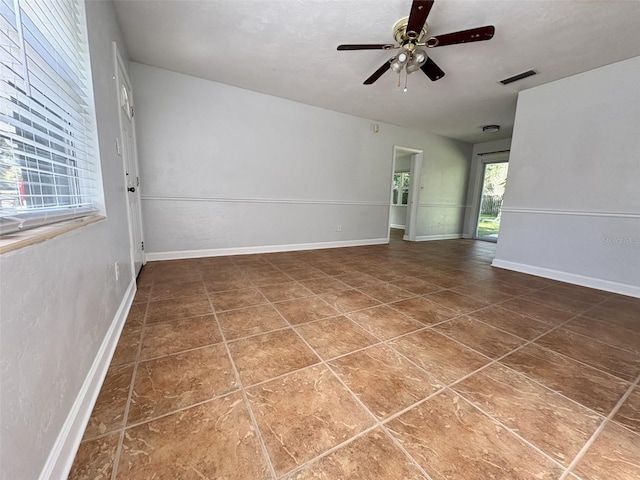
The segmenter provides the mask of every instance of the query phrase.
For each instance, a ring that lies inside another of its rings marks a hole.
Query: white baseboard
[[[554,280],[615,293],[640,298],[640,287],[597,278],[574,274],[567,272],[524,264],[502,260],[494,259],[491,266],[533,275]]]
[[[415,241],[426,241],[441,240],[458,239],[462,238],[462,234],[438,234],[440,235],[435,235],[417,236]]]
[[[67,479],[76,454],[105,377],[126,319],[134,298],[136,290],[136,282],[132,280],[118,309],[79,392],[43,468],[38,480]]]
[[[194,250],[173,251],[163,252],[152,252],[146,254],[146,261],[157,261],[208,257],[238,255],[281,252],[335,248],[385,244],[389,243],[389,238],[376,238],[374,239],[368,239],[312,243],[279,245],[270,245],[262,246],[240,247]]]
[[[390,224],[390,228],[403,229],[405,229],[405,225],[395,224]]]

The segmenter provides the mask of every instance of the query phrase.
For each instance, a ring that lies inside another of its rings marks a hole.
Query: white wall
[[[640,56],[631,59],[521,92],[518,101],[510,159],[510,166],[495,264],[501,266],[633,295],[640,296],[640,135],[638,129],[640,122]]]
[[[111,48],[111,40],[121,40],[111,2],[86,2],[96,102],[100,151],[107,215],[107,219],[35,245],[1,255],[1,338],[0,343],[2,426],[0,477],[9,480],[38,478],[72,408],[131,282],[126,213],[122,161],[115,151],[115,137],[119,133]],[[115,281],[113,263],[120,262],[120,281]],[[59,445],[63,450],[61,454],[73,457],[67,445]]]
[[[470,145],[431,134],[381,123],[379,133],[372,132],[373,121],[347,115],[139,64],[132,63],[132,71],[140,156],[145,244],[150,259],[169,258],[274,249],[307,248],[319,246],[384,242],[388,236],[393,144],[425,150],[424,178],[435,185],[430,203],[450,200],[450,195],[442,192],[436,178],[446,179],[445,184],[464,192],[470,152]],[[430,185],[425,185],[425,198],[431,195]],[[341,232],[335,232],[335,225],[341,225]]]
[[[455,148],[438,148],[445,145],[432,146],[424,152],[426,169],[424,167],[421,174],[416,226],[416,235],[418,240],[424,240],[452,238],[460,238],[462,234],[463,224],[466,208],[465,204],[472,148],[470,144],[458,143]]]
[[[394,228],[405,228],[406,224],[407,206],[397,206],[391,205],[390,222],[390,226]]]
[[[463,236],[466,238],[474,238],[480,204],[480,197],[482,189],[483,175],[483,154],[486,156],[494,152],[503,152],[509,150],[511,145],[511,139],[501,139],[475,144],[473,146],[471,164],[469,172],[469,179],[466,200],[467,207],[464,220]],[[501,158],[508,158],[508,153],[496,155]],[[492,160],[496,158],[492,155]]]

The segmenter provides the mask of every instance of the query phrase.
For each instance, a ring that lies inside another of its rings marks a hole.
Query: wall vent
[[[520,80],[537,74],[537,72],[533,70],[530,70],[523,72],[508,78],[501,80],[499,83],[506,85]]]

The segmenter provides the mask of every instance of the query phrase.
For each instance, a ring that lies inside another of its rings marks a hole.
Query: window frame
[[[13,193],[13,209],[5,197],[5,208],[0,191],[0,237],[13,236],[20,232],[55,223],[104,214],[104,204],[88,34],[86,21],[85,0],[67,0],[62,4],[45,0],[0,0],[0,21],[3,25],[2,58],[0,129],[3,143],[8,139],[11,159],[0,157],[0,166],[4,174],[12,165],[20,169],[19,181],[13,190],[3,190]],[[26,189],[25,180],[38,179],[29,183]],[[8,31],[5,26],[12,27],[16,31]]]

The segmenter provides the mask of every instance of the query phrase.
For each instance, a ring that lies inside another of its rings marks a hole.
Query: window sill
[[[100,221],[107,218],[102,215],[92,215],[87,217],[56,223],[20,232],[8,234],[0,237],[0,255],[12,251],[16,250],[48,240],[71,231]]]

